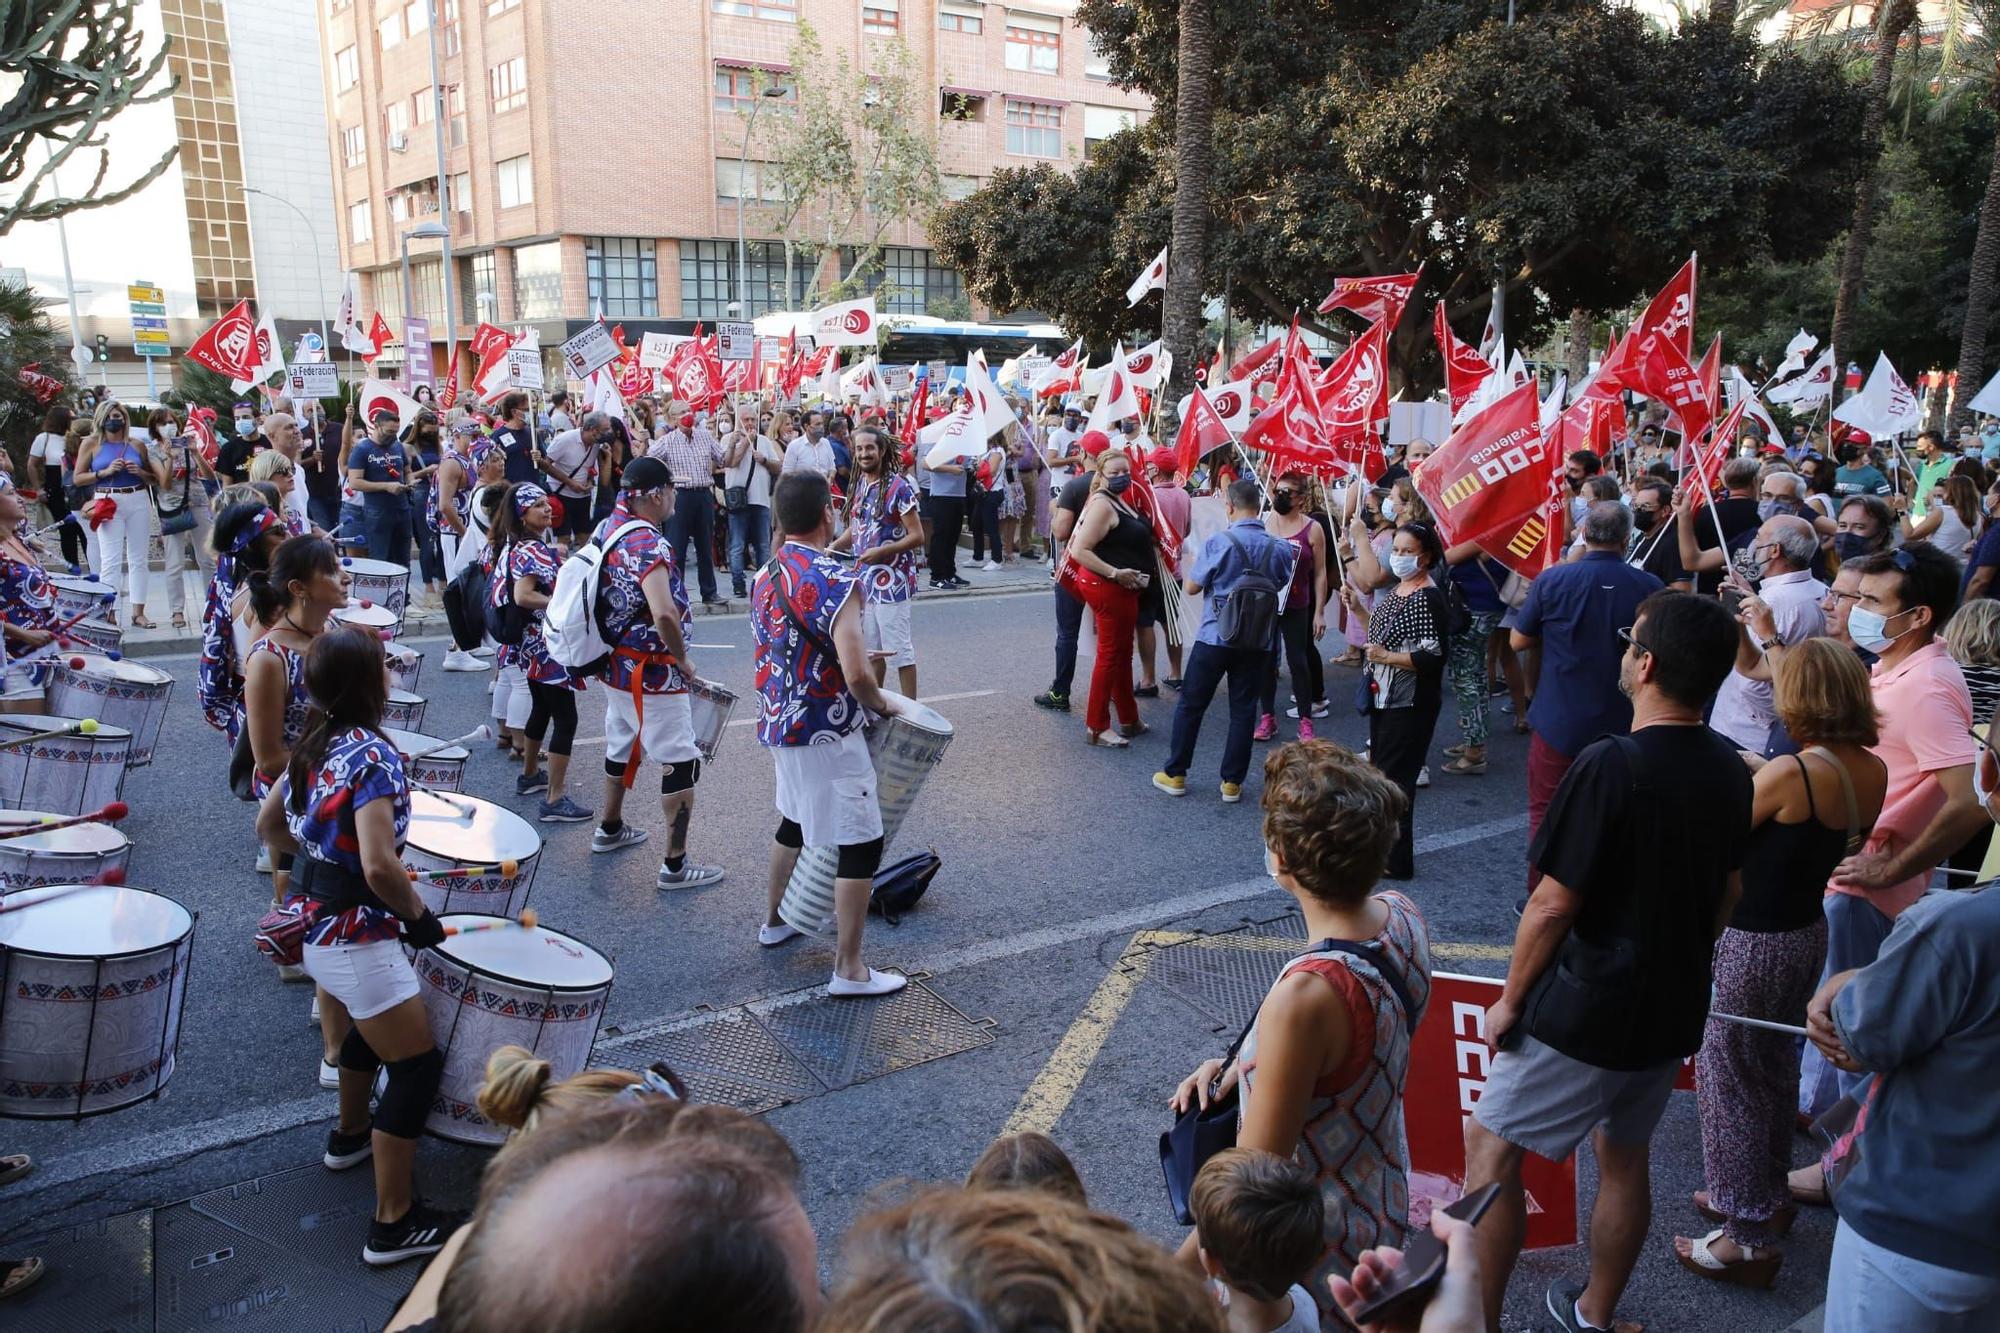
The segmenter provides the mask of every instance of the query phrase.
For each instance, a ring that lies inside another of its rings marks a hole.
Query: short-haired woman
[[[1330,740],[1289,743],[1267,756],[1262,801],[1267,870],[1298,903],[1315,948],[1284,965],[1231,1063],[1207,1060],[1180,1086],[1169,1104],[1178,1112],[1237,1087],[1241,1107],[1237,1144],[1314,1164],[1325,1201],[1326,1245],[1313,1277],[1305,1282],[1326,1319],[1335,1319],[1327,1277],[1349,1275],[1362,1254],[1378,1245],[1401,1246],[1408,1222],[1408,1164],[1401,1109],[1413,1034],[1430,995],[1431,961],[1427,927],[1412,901],[1396,891],[1375,892],[1397,836],[1407,798],[1395,783]],[[1181,1256],[1193,1262],[1192,1235]]]
[[[1141,594],[1148,584],[1154,563],[1153,526],[1124,499],[1131,484],[1131,461],[1122,451],[1106,450],[1092,479],[1090,493],[1070,540],[1068,557],[1075,566],[1079,595],[1096,615],[1097,644],[1086,716],[1087,736],[1091,744],[1122,748],[1148,729],[1139,719],[1133,688],[1133,650]],[[1118,732],[1111,731],[1110,718],[1114,704],[1122,724]]]
[[[1741,871],[1743,895],[1715,948],[1713,1013],[1797,1025],[1817,985],[1826,955],[1827,927],[1821,900],[1835,865],[1859,848],[1881,810],[1887,785],[1887,766],[1869,750],[1878,741],[1878,721],[1867,672],[1852,651],[1823,637],[1773,651],[1775,713],[1802,751],[1768,760],[1744,755],[1754,771],[1752,830]],[[1674,1237],[1678,1262],[1697,1274],[1742,1285],[1770,1286],[1783,1260],[1774,1242],[1789,1230],[1795,1211],[1785,1177],[1795,1120],[1799,1051],[1793,1036],[1710,1017],[1697,1060],[1697,1083],[1707,1188],[1692,1199],[1696,1209],[1719,1226],[1701,1238]]]

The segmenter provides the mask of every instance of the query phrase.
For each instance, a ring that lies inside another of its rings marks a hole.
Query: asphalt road
[[[1124,752],[1085,747],[1081,721],[1029,707],[1051,670],[1052,617],[1046,593],[921,601],[915,615],[923,694],[958,732],[903,828],[897,847],[936,846],[946,866],[924,903],[896,930],[870,926],[872,963],[932,973],[931,987],[965,1014],[995,1021],[991,1044],[771,1112],[805,1163],[807,1201],[831,1269],[841,1234],[873,1194],[914,1181],[956,1179],[1031,1094],[1077,1162],[1094,1201],[1169,1243],[1179,1239],[1162,1199],[1155,1142],[1174,1083],[1231,1036],[1167,989],[1146,981],[1104,1012],[1099,988],[1140,930],[1219,930],[1283,915],[1290,901],[1263,876],[1254,775],[1243,805],[1222,806],[1213,788],[1222,727],[1217,705],[1183,801],[1158,796],[1146,781],[1163,757],[1173,697],[1141,704],[1155,731]],[[159,759],[127,779],[134,882],[168,894],[200,914],[178,1073],[158,1101],[79,1124],[13,1121],[0,1128],[0,1151],[31,1151],[40,1169],[0,1198],[0,1244],[313,1162],[334,1103],[315,1083],[318,1037],[306,1020],[307,990],[280,984],[248,940],[268,891],[255,874],[251,812],[224,791],[224,746],[198,719],[192,657],[151,658],[178,679]],[[589,825],[550,825],[533,899],[544,923],[594,943],[617,961],[607,1023],[629,1031],[706,1006],[722,1007],[824,982],[831,950],[811,940],[768,951],[755,946],[773,814],[771,766],[740,725],[700,784],[691,852],[726,867],[729,879],[709,891],[664,896],[652,884],[665,828],[656,804],[637,792],[626,816],[654,833],[646,846],[610,857],[588,855]],[[1497,712],[1492,767],[1483,779],[1439,778],[1417,803],[1418,878],[1410,888],[1438,941],[1464,947],[1441,968],[1497,974],[1522,876],[1525,746]],[[1705,1230],[1685,1199],[1702,1181],[1694,1098],[1678,1093],[1654,1147],[1656,1222],[1620,1314],[1661,1330],[1782,1330],[1820,1305],[1832,1224],[1825,1213],[1801,1217],[1775,1292],[1749,1293],[1684,1275],[1669,1253],[1670,1236]],[[424,640],[428,734],[460,736],[485,717],[487,675],[441,673],[442,643]],[[700,620],[701,672],[751,696],[748,626],[740,615]],[[1555,1274],[1583,1272],[1578,1249],[1529,1254],[1513,1282],[1508,1328],[1546,1328],[1541,1291]],[[419,1160],[428,1193],[469,1204],[483,1154],[432,1140]],[[487,750],[474,755],[467,791],[510,804],[514,767]],[[1349,676],[1335,671],[1324,734],[1359,746],[1364,726],[1345,706]],[[595,805],[601,750],[579,743],[574,797]],[[600,695],[586,695],[579,741],[602,737]],[[1585,1152],[1581,1170],[1585,1206],[1595,1181]],[[1448,705],[1436,745],[1456,739]]]

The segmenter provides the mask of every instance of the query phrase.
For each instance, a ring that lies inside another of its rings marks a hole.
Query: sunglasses
[[[1616,631],[1617,637],[1623,644],[1637,648],[1642,652],[1652,655],[1653,651],[1647,644],[1637,639],[1634,631],[1636,626],[1627,626]]]

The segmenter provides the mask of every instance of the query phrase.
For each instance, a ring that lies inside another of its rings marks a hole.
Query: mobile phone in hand
[[[1447,1253],[1444,1243],[1427,1227],[1414,1235],[1404,1253],[1402,1266],[1383,1289],[1355,1317],[1355,1322],[1364,1325],[1396,1318],[1407,1318],[1426,1305],[1442,1279],[1446,1267]],[[1447,1215],[1475,1226],[1497,1196],[1501,1185],[1495,1182],[1457,1200],[1443,1210]]]

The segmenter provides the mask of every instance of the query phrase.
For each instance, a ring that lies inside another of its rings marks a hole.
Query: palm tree
[[[22,370],[30,366],[64,385],[59,401],[72,402],[76,383],[67,330],[59,331],[47,316],[48,303],[25,285],[0,281],[0,440],[18,456],[39,428],[39,421],[47,405],[33,388],[19,377]]]
[[[1853,218],[1841,261],[1832,330],[1832,345],[1839,356],[1852,354],[1851,338],[1874,221],[1880,154],[1898,48],[1904,34],[1916,20],[1915,0],[1887,0],[1877,14],[1874,46],[1862,136],[1865,163],[1855,190]]]
[[[1164,302],[1164,337],[1174,362],[1167,395],[1171,403],[1190,390],[1202,328],[1206,234],[1213,163],[1213,67],[1214,55],[1213,0],[1180,0],[1175,118],[1176,180],[1172,217],[1168,281]]]
[[[1934,116],[1950,115],[1965,98],[1976,97],[2000,120],[2000,0],[1951,0],[1944,8],[1936,55]],[[1967,406],[1986,376],[1988,332],[2000,287],[2000,131],[1996,133],[1970,264],[1957,366],[1958,392],[1949,426],[1968,424],[1974,415]]]

